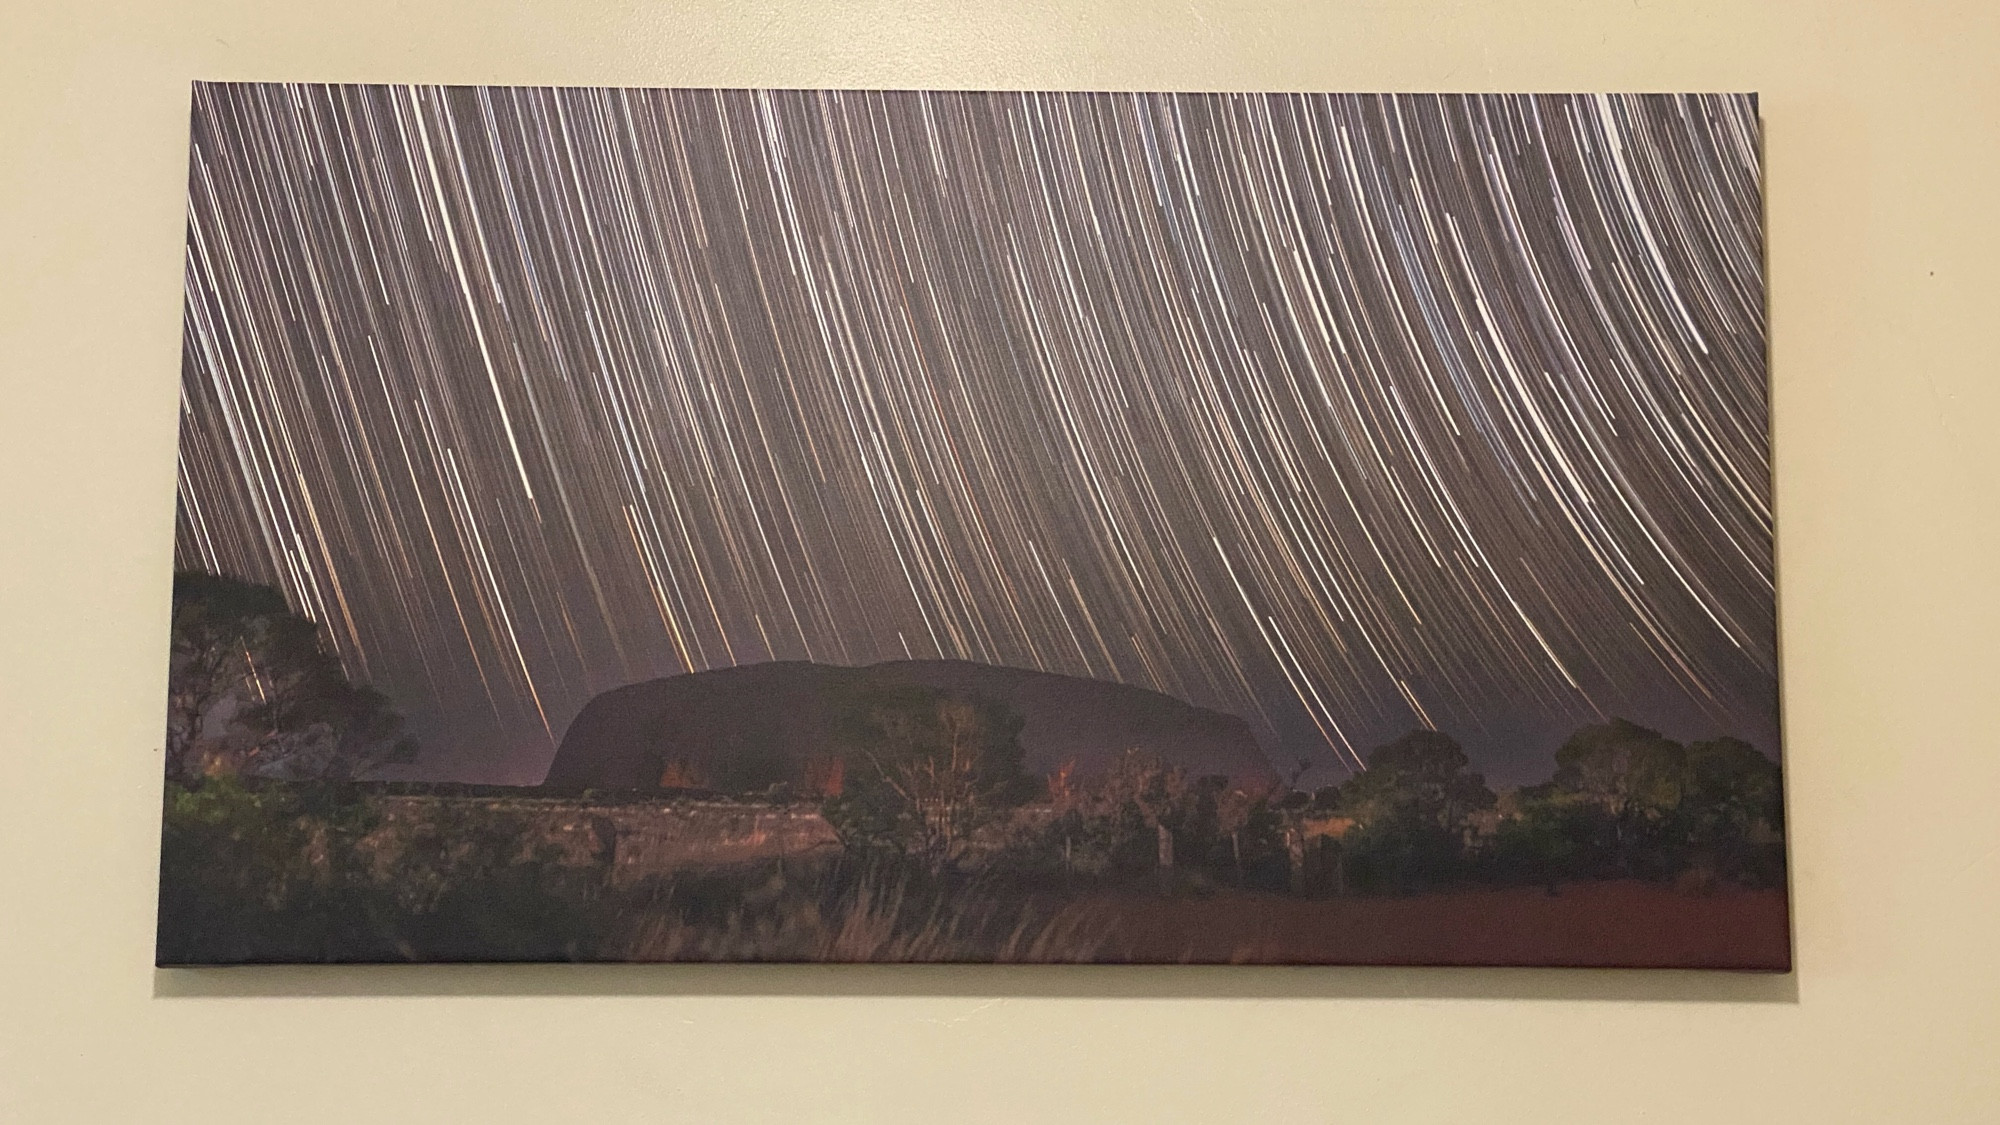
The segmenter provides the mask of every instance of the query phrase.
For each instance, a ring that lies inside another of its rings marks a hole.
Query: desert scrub
[[[1059,899],[1032,896],[978,880],[942,878],[918,866],[883,862],[856,864],[848,860],[803,870],[778,865],[680,878],[654,889],[653,900],[606,950],[611,956],[642,961],[723,961],[950,962],[955,961],[1082,962],[1098,957],[1112,925],[1098,908]]]

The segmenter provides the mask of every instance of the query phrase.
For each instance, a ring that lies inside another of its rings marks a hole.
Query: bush
[[[388,870],[381,870],[378,831],[384,823],[378,802],[350,785],[256,781],[219,776],[186,786],[170,783],[165,796],[157,957],[165,965],[256,961],[559,960],[593,956],[602,922],[596,873],[560,867],[547,855],[523,850],[517,829],[485,810],[441,800]]]
[[[1034,795],[1035,782],[1023,769],[1019,717],[991,700],[913,686],[873,691],[857,701],[843,724],[847,735],[841,792],[825,800],[822,813],[851,850],[892,852],[940,869],[960,859],[973,835]]]

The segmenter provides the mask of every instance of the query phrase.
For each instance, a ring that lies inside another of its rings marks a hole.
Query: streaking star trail
[[[1246,717],[1278,764],[1309,756],[1334,779],[1374,745],[1416,725],[1450,730],[1497,776],[1541,772],[1554,739],[1579,723],[1617,714],[1679,733],[1738,733],[1776,752],[1775,645],[1758,117],[1752,96],[1449,96],[638,90],[200,84],[193,99],[177,564],[272,583],[324,627],[350,672],[392,694],[425,739],[427,776],[536,781],[570,717],[597,691],[660,675],[766,660],[969,659],[1130,682]]]

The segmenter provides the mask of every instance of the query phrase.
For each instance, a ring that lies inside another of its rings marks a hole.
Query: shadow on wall
[[[1262,966],[1025,965],[522,964],[508,965],[261,966],[155,969],[153,996],[162,999],[217,997],[516,996],[771,996],[915,998],[1246,999],[1417,999],[1779,1003],[1798,1003],[1798,975],[1700,970]]]

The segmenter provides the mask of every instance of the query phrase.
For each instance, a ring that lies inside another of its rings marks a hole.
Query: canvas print
[[[200,83],[193,92],[176,544],[167,676],[158,958],[163,965],[350,961],[955,961],[1666,966],[1779,970],[1790,966],[1775,627],[1758,104],[1752,95],[1362,95],[489,88]]]

